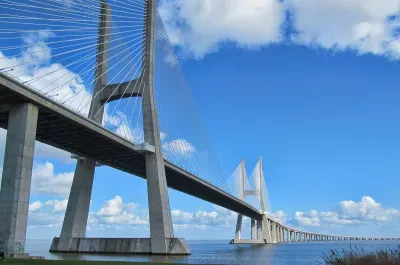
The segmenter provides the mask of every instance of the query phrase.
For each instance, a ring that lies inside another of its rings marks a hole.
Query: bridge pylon
[[[61,234],[59,238],[54,238],[50,248],[50,252],[90,252],[92,248],[97,252],[110,253],[172,254],[177,255],[184,255],[191,254],[184,239],[174,237],[162,147],[161,143],[154,89],[154,63],[156,19],[156,0],[145,0],[145,9],[147,13],[144,17],[144,47],[142,57],[142,73],[138,79],[119,84],[107,84],[107,77],[112,15],[111,6],[107,4],[106,0],[100,0],[99,28],[98,45],[96,64],[94,91],[88,117],[98,123],[102,122],[105,104],[123,97],[142,97],[142,105],[144,137],[143,151],[145,159],[149,209],[150,231],[151,237],[147,239],[138,238],[126,239],[95,239],[85,238],[91,196],[96,163],[93,159],[85,158],[79,158],[77,164]],[[142,86],[137,90],[142,92],[134,92],[137,85]],[[112,246],[108,250],[107,246]]]
[[[236,227],[235,234],[235,238],[230,242],[233,244],[261,244],[276,243],[271,236],[271,225],[270,221],[267,216],[264,198],[263,189],[262,190],[263,185],[262,178],[263,180],[262,165],[262,160],[261,157],[256,166],[257,172],[256,170],[255,183],[255,189],[250,190],[246,190],[246,179],[245,164],[242,160],[239,167],[240,190],[241,194],[241,200],[244,201],[247,196],[256,196],[259,198],[260,206],[260,219],[258,220],[251,218],[251,239],[242,239],[241,235],[243,216],[244,215],[238,214]]]

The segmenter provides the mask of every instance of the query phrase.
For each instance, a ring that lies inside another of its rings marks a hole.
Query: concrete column
[[[255,219],[251,219],[251,239],[257,239],[256,228],[256,221]]]
[[[279,243],[280,243],[279,231],[279,227],[278,224],[275,224],[276,228],[276,242]]]
[[[86,160],[78,160],[73,181],[63,224],[57,251],[67,251],[69,250],[72,238],[84,238],[86,234],[86,230],[89,211],[91,197],[93,184],[96,161],[88,159]]]
[[[236,226],[235,235],[235,242],[239,242],[239,241],[241,237],[241,232],[242,222],[243,216],[240,214],[238,214],[237,222]]]
[[[256,221],[257,227],[257,238],[260,240],[264,239],[263,236],[263,222],[262,220],[258,220]],[[267,230],[267,227],[266,228]]]
[[[31,182],[34,153],[38,115],[38,107],[28,103],[12,106],[9,112],[9,116],[2,177],[2,182],[0,194],[0,252],[23,256],[25,251],[25,245]]]
[[[271,222],[271,229],[272,239],[273,243],[277,243],[278,242],[277,239],[277,233],[276,224],[275,222]]]
[[[147,0],[147,6],[146,30],[145,60],[146,66],[145,77],[147,85],[143,92],[142,99],[143,124],[144,132],[144,141],[155,147],[155,153],[147,153],[145,154],[148,195],[151,242],[151,249],[152,253],[157,254],[167,253],[169,247],[166,239],[174,238],[172,222],[164,162],[163,154],[161,144],[157,110],[155,98],[154,83],[154,67],[155,45],[156,17],[156,0]]]
[[[278,229],[278,238],[280,244],[282,241],[282,228],[279,224]]]

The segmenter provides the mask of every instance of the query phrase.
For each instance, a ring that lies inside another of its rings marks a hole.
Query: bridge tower
[[[102,122],[104,109],[104,105],[114,100],[130,97],[141,97],[142,105],[144,136],[144,142],[141,147],[145,157],[148,195],[150,227],[151,239],[122,239],[117,242],[113,239],[85,239],[96,161],[88,158],[78,158],[77,164],[69,198],[60,238],[54,238],[50,252],[84,252],[82,245],[94,244],[97,249],[104,245],[114,245],[116,253],[176,254],[181,255],[191,254],[184,239],[179,239],[174,237],[163,156],[161,144],[157,110],[154,89],[154,65],[156,18],[156,0],[145,0],[144,31],[144,47],[142,57],[142,72],[138,79],[119,84],[107,84],[107,77],[109,50],[111,32],[112,11],[106,0],[100,0],[98,48],[96,62],[95,83],[93,95],[98,95],[92,99],[88,117],[98,123]]]
[[[257,164],[258,170],[255,180],[255,189],[251,190],[246,190],[246,179],[245,166],[244,161],[241,161],[239,168],[240,168],[239,173],[241,194],[241,198],[244,202],[246,196],[258,196],[260,203],[260,208],[262,215],[262,219],[259,220],[251,219],[251,240],[241,239],[241,233],[242,227],[243,215],[239,214],[238,215],[235,233],[235,237],[230,243],[237,244],[259,244],[274,243],[271,236],[271,226],[270,221],[267,217],[263,191],[262,187],[263,187],[262,181],[263,177],[262,170],[262,158],[260,158]]]

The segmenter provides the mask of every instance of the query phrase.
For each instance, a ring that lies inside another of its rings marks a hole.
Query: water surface
[[[327,253],[331,248],[336,249],[349,248],[351,243],[368,250],[373,250],[389,248],[394,248],[400,245],[400,241],[393,240],[383,241],[355,241],[317,242],[296,242],[271,245],[232,245],[228,244],[229,240],[213,241],[187,241],[191,251],[192,255],[184,257],[167,257],[153,256],[131,255],[103,255],[81,254],[57,254],[47,252],[52,240],[27,240],[26,251],[32,255],[44,256],[48,259],[78,260],[104,260],[108,261],[167,262],[194,264],[228,264],[275,265],[291,265],[295,264],[304,265],[324,264],[321,257],[323,253]]]

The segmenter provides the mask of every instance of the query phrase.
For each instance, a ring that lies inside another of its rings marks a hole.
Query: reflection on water
[[[273,245],[230,245],[228,240],[224,241],[188,241],[192,256],[167,257],[161,256],[128,255],[123,256],[117,255],[65,254],[57,254],[48,252],[51,240],[27,240],[26,251],[32,255],[44,256],[48,259],[79,260],[96,260],[119,261],[162,262],[168,262],[194,264],[241,264],[262,265],[266,264],[271,265],[291,265],[296,264],[305,265],[322,264],[321,256],[332,248],[338,249],[350,247],[350,241],[324,242],[317,243],[309,242],[288,243]],[[400,246],[400,241],[392,241],[356,241],[351,243],[362,247],[366,250],[372,250]]]

